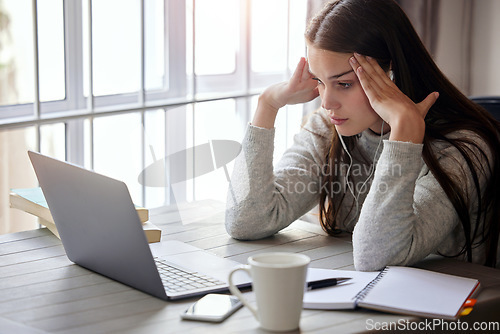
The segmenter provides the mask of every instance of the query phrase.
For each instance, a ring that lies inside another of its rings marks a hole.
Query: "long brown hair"
[[[480,244],[485,243],[486,249],[486,265],[495,267],[500,227],[499,207],[500,201],[494,190],[500,187],[500,149],[499,134],[500,124],[488,112],[461,93],[445,76],[438,68],[425,48],[406,15],[394,0],[337,0],[328,3],[320,13],[311,20],[305,34],[308,43],[318,48],[341,53],[358,53],[375,58],[384,70],[392,69],[395,83],[401,91],[416,103],[421,102],[430,92],[439,91],[439,98],[429,111],[425,119],[426,126],[422,156],[424,161],[452,203],[460,219],[465,237],[465,243],[459,253],[452,256],[466,255],[468,261],[472,261],[472,250]],[[477,197],[477,203],[470,203],[468,195],[461,187],[460,175],[455,182],[440,165],[429,144],[435,141],[445,142],[456,148],[466,161],[475,186]],[[323,191],[320,197],[320,220],[324,230],[333,235],[337,232],[338,210],[346,193],[334,194]],[[345,160],[345,156],[340,147],[338,137],[334,129],[334,134],[326,162],[331,165]],[[459,130],[468,130],[477,134],[486,144],[491,152],[491,160],[475,141],[468,137],[452,138],[446,135]],[[480,185],[478,172],[489,175],[489,180],[482,189]],[[469,212],[476,204],[478,213],[473,229]],[[352,136],[346,144],[350,149],[356,144],[356,138]],[[335,182],[339,175],[329,175],[323,182]],[[488,161],[487,167],[480,166],[479,161]],[[479,238],[478,244],[473,242]]]

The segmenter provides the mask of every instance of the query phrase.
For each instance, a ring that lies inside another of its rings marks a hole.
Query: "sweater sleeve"
[[[314,207],[317,203],[319,196],[319,185],[320,167],[324,161],[329,140],[322,135],[303,129],[294,137],[294,144],[285,152],[275,169],[273,165],[274,129],[264,129],[249,125],[242,143],[242,150],[235,163],[228,193],[225,222],[227,231],[232,238],[247,240],[260,239],[274,234],[284,228]]]
[[[422,157],[423,145],[402,142],[384,141],[384,148],[378,162],[373,182],[362,208],[359,220],[353,232],[353,244],[354,264],[356,269],[366,271],[378,270],[387,265],[410,265],[421,260],[431,253],[435,253],[439,247],[453,237],[453,231],[460,223],[459,218],[451,202],[433,175],[424,164]],[[477,200],[471,174],[463,158],[453,146],[440,151],[438,160],[441,166],[451,175],[462,180],[461,185],[467,192],[468,197],[474,201]],[[486,182],[487,173],[478,170],[481,186]],[[457,250],[462,245],[456,245]]]

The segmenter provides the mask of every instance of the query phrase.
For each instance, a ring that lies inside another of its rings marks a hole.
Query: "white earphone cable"
[[[358,191],[359,191],[357,195],[355,195],[353,187],[349,182],[349,176],[353,163],[353,159],[344,142],[341,134],[338,132],[339,139],[344,149],[350,160],[349,166],[346,172],[345,178],[345,182],[349,191],[352,195],[355,201],[356,209],[356,217],[359,212],[359,197],[366,185],[373,175],[375,170],[375,160],[382,142],[384,133],[384,126],[385,122],[383,120],[381,128],[380,140],[374,154],[373,162],[370,168],[370,171],[368,176],[361,186]]]

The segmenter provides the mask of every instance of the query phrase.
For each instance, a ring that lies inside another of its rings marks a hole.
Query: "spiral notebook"
[[[311,309],[353,309],[358,307],[394,313],[404,314],[430,318],[457,319],[460,315],[466,302],[478,292],[480,285],[478,280],[440,273],[409,267],[388,266],[379,272],[365,272],[319,269],[309,270],[308,280],[315,280],[333,277],[351,277],[352,279],[346,283],[328,288],[308,291],[304,296],[304,308]]]

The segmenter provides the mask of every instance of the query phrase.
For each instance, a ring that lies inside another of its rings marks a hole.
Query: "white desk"
[[[207,333],[262,332],[248,309],[242,308],[222,324],[214,324],[181,320],[178,314],[196,299],[171,302],[165,302],[89,271],[71,263],[67,258],[60,241],[45,229],[0,235],[0,333],[174,333]],[[259,241],[245,242],[236,241],[227,235],[224,228],[224,206],[220,203],[204,201],[203,205],[186,206],[183,216],[184,224],[178,221],[176,214],[169,212],[151,212],[151,221],[163,229],[162,240],[173,239],[180,240],[210,251],[220,256],[231,258],[244,264],[249,255],[263,251],[288,251],[304,253],[312,259],[311,267],[353,270],[352,248],[349,237],[337,238],[326,236],[319,227],[309,223],[297,221],[274,237]],[[341,333],[367,331],[367,319],[374,322],[396,322],[401,319],[418,320],[408,317],[361,310],[335,311],[303,310],[300,333]],[[500,270],[487,270],[487,296],[480,295],[481,305],[485,305],[485,311],[471,313],[486,314],[493,306],[498,315],[500,294]],[[447,266],[447,261],[430,261],[430,266],[442,271],[454,272],[456,266]],[[465,273],[474,276],[476,267],[472,265]],[[247,296],[252,300],[252,292],[247,292]],[[492,291],[499,294],[493,299]]]

